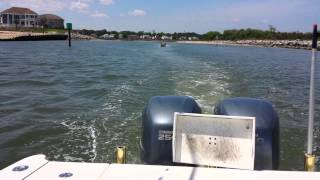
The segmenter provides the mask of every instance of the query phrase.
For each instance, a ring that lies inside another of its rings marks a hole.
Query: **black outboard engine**
[[[259,170],[273,170],[278,169],[279,163],[279,122],[277,114],[270,103],[266,101],[250,98],[230,98],[220,102],[215,109],[215,114],[219,115],[242,116],[250,116],[256,118],[256,133],[255,158],[254,169]]]
[[[140,141],[141,152],[141,156],[143,161],[148,164],[172,164],[172,136],[174,117],[174,112],[197,113],[201,113],[201,109],[193,98],[185,96],[155,96],[150,99],[147,105],[142,114],[142,130],[143,128],[141,143]]]

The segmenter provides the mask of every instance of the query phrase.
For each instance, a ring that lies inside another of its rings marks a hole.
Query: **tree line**
[[[218,39],[223,40],[241,40],[250,39],[269,40],[293,40],[298,39],[305,40],[309,40],[313,37],[311,32],[306,33],[300,32],[282,32],[266,30],[253,29],[249,28],[247,29],[236,29],[226,30],[222,33],[215,31],[208,32],[204,35],[204,39],[207,40],[214,40]]]

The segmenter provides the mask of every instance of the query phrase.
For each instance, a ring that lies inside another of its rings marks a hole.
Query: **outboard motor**
[[[278,169],[279,163],[279,122],[277,114],[270,103],[266,101],[250,98],[230,98],[220,102],[215,109],[215,114],[219,115],[242,116],[250,116],[256,118],[256,128],[255,155],[254,170],[273,170]]]
[[[155,96],[150,99],[142,114],[142,138],[140,143],[141,151],[141,156],[143,161],[148,164],[172,164],[172,136],[174,117],[174,112],[197,113],[201,113],[201,110],[199,106],[193,98],[185,96]]]

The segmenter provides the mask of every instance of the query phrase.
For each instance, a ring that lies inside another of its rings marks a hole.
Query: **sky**
[[[320,0],[0,0],[0,11],[13,6],[22,7],[27,7],[35,11],[39,14],[48,13],[56,14],[65,19],[65,22],[72,22],[75,29],[103,29],[120,31],[125,30],[137,31],[176,32],[191,32],[204,33],[210,31],[222,31],[226,29],[254,28],[259,29],[268,29],[271,24],[279,31],[294,32],[292,31],[309,32],[312,30],[312,25],[316,23],[320,24]]]

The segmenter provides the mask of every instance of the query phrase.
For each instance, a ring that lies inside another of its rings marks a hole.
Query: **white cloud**
[[[236,23],[240,22],[240,19],[239,18],[235,18],[231,20],[231,22]]]
[[[26,7],[31,9],[39,13],[52,12],[57,12],[62,10],[66,7],[66,3],[65,0],[1,0],[1,2],[2,6],[7,7],[17,6],[20,7]]]
[[[93,17],[102,18],[106,18],[109,16],[107,14],[96,11],[94,13],[89,16]]]
[[[128,12],[128,15],[133,16],[145,16],[146,14],[147,13],[143,10],[139,9],[135,9],[135,10]]]
[[[105,5],[109,5],[114,4],[114,1],[112,0],[99,0],[101,4]]]
[[[75,2],[71,2],[70,7],[69,9],[73,11],[75,11],[81,13],[87,13],[89,8],[89,4],[86,3],[81,1],[73,1]]]

